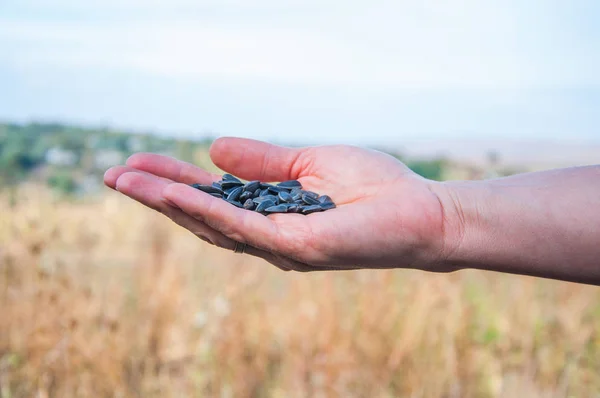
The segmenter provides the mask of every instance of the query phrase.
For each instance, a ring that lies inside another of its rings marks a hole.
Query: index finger
[[[188,184],[192,184],[196,183],[207,184],[220,180],[221,176],[209,172],[189,163],[171,157],[150,153],[138,153],[131,156],[126,162],[127,166],[150,173],[156,176],[162,177],[177,182]]]
[[[292,148],[275,145],[265,142],[249,139],[229,137],[223,137],[214,141],[209,151],[212,160],[219,168],[239,177],[249,180],[272,181],[281,181],[297,179],[301,172],[302,163],[300,159],[304,150],[300,148]]]
[[[270,251],[277,251],[278,226],[271,220],[260,214],[235,207],[223,200],[204,193],[184,184],[169,184],[162,192],[163,198],[183,211],[198,220],[205,223],[231,239],[262,249]]]

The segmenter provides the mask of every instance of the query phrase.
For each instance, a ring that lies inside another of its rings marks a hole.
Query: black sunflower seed
[[[288,207],[285,205],[275,205],[277,206],[272,206],[265,209],[264,211],[268,213],[283,213],[287,212]]]
[[[234,182],[241,183],[241,180],[240,180],[234,176],[230,174],[226,173],[225,173],[222,178],[223,181],[230,181]]]
[[[213,193],[222,194],[223,192],[222,190],[211,185],[193,184],[192,183],[192,187],[209,194]]]
[[[301,202],[302,200],[302,192],[300,191],[292,195],[292,199],[293,197],[294,202]]]
[[[333,209],[337,207],[328,195],[319,196],[316,192],[303,190],[300,182],[296,180],[283,181],[275,185],[257,180],[245,182],[230,174],[225,173],[220,181],[214,182],[210,185],[196,184],[189,184],[194,188],[226,201],[235,206],[266,215],[272,213],[295,213],[308,214]]]
[[[243,191],[243,187],[239,186],[240,187],[235,188],[230,192],[228,193],[227,198],[230,201],[237,201],[242,193]]]
[[[222,181],[221,184],[223,190],[225,191],[228,189],[239,187],[244,185],[243,184],[242,182],[230,181]]]
[[[299,212],[300,206],[301,205],[295,204],[288,204],[287,208],[287,212],[290,213],[295,213]]]
[[[322,210],[327,210],[336,208],[336,205],[332,202],[324,202],[326,203],[322,203],[318,206],[320,206]]]
[[[249,210],[253,210],[255,207],[256,206],[252,199],[248,199],[244,202],[243,207],[244,209]]]
[[[294,201],[293,197],[287,192],[282,192],[284,191],[280,192],[279,191],[278,197],[281,203],[282,202],[286,202],[290,203]]]
[[[276,186],[269,186],[268,188],[269,192],[276,195],[281,192],[284,191],[288,192],[287,191],[285,188],[283,188]]]
[[[260,187],[260,182],[256,180],[246,183],[244,186],[244,190],[252,193],[257,189]]]
[[[316,193],[311,191],[303,190],[302,193],[313,198],[317,199],[320,196]]]
[[[312,206],[307,206],[302,209],[302,214],[311,214],[311,213],[323,211],[320,205],[310,205]]]
[[[226,198],[225,201],[226,201],[231,204],[239,208],[243,208],[243,205],[236,201],[232,200],[230,200]]]
[[[245,191],[240,195],[239,200],[242,204],[243,203],[248,199],[251,199],[253,193],[249,191]]]
[[[276,196],[272,195],[266,195],[261,197],[255,198],[252,200],[256,203],[260,203],[264,201],[272,201],[276,203],[278,202],[278,198]]]
[[[317,198],[320,203],[333,203],[332,199],[327,195],[323,195]]]
[[[301,188],[302,186],[300,182],[296,180],[289,180],[287,181],[282,182],[276,185],[279,187],[284,188],[290,190],[294,188]]]
[[[261,202],[256,206],[255,211],[260,212],[264,211],[265,210],[270,207],[276,206],[277,205],[276,202],[275,202],[271,200],[266,200]]]
[[[304,192],[306,193],[302,194],[302,199],[306,204],[311,205],[317,205],[321,203],[317,200],[317,199],[312,196],[308,195],[308,193]]]

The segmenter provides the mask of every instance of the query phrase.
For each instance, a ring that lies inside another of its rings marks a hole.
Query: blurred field
[[[5,194],[0,204],[0,398],[11,397],[385,397],[591,397],[600,395],[600,290],[594,287],[536,279],[471,271],[442,275],[402,270],[306,274],[283,273],[258,260],[214,249],[155,213],[114,194],[84,201],[61,200],[38,188],[24,185],[12,200]]]

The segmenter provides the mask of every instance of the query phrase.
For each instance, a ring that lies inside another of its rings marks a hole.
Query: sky
[[[284,0],[106,0],[97,2],[76,0],[0,0],[0,121],[54,121],[192,136],[235,135],[282,142],[393,144],[416,139],[489,139],[600,142],[600,2],[595,0],[567,1],[547,0],[413,0]]]

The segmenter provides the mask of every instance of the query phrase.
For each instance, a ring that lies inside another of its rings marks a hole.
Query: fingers
[[[170,184],[163,180],[158,179],[154,177],[137,172],[125,172],[118,177],[115,184],[115,189],[121,193],[157,211],[162,212],[169,203],[165,201],[161,194],[162,190]]]
[[[268,251],[275,251],[277,240],[277,226],[268,218],[257,213],[247,211],[236,207],[221,199],[216,198],[183,184],[170,184],[163,189],[163,198],[198,220],[203,222],[232,239]]]
[[[197,220],[180,210],[173,208],[169,208],[165,213],[172,221],[191,232],[202,240],[212,245],[232,251],[235,250],[236,242],[211,228],[207,225]],[[290,271],[290,269],[276,259],[274,255],[270,253],[251,246],[246,246],[245,253],[255,257],[258,257],[274,265],[284,271]]]
[[[236,241],[247,243],[246,253],[261,258],[285,271],[293,270],[303,272],[333,269],[337,268],[315,267],[278,254],[275,250],[277,245],[278,226],[268,218],[258,214],[241,210],[223,201],[198,191],[185,184],[178,184],[166,178],[162,178],[128,166],[116,166],[107,171],[105,175],[106,185],[147,206],[162,213],[203,240],[218,247],[234,250]],[[155,158],[146,163],[159,160]]]
[[[116,189],[116,183],[119,177],[123,174],[129,171],[134,171],[129,168],[125,166],[115,166],[106,171],[104,175],[104,181],[105,185],[113,189]]]
[[[276,181],[283,181],[297,178],[301,168],[298,161],[303,150],[278,146],[255,140],[238,138],[219,138],[212,145],[210,149],[210,155],[213,162],[221,169],[247,180]]]
[[[173,184],[167,180],[154,177],[138,171],[132,172],[126,167],[120,167],[107,174],[107,181],[112,184],[115,177],[114,186],[118,191],[151,208],[164,214],[177,224],[188,230],[201,239],[210,244],[233,251],[235,247],[235,241],[181,210],[173,206],[164,199],[162,192],[168,185]],[[245,252],[250,255],[261,258],[285,271],[291,270],[276,259],[273,254],[254,247],[248,246]]]
[[[126,173],[133,172],[140,174],[146,175],[168,183],[172,182],[172,181],[159,177],[154,176],[149,173],[134,169],[134,168],[126,166],[115,166],[106,171],[104,178],[104,184],[113,189],[116,189],[117,180],[118,180],[120,176]]]
[[[127,166],[139,170],[180,183],[189,184],[197,183],[208,184],[221,179],[221,176],[206,171],[196,166],[170,157],[148,153],[139,153],[131,156],[127,161]]]

